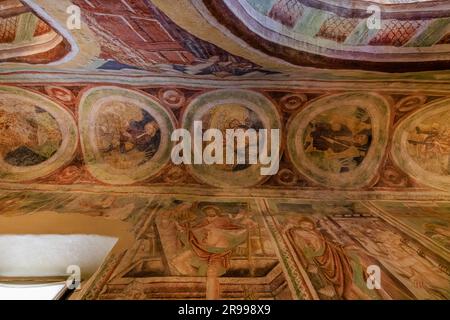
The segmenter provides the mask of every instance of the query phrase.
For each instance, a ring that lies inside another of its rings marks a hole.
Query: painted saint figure
[[[127,114],[126,105],[118,105],[110,108],[108,112],[103,113],[99,118],[97,128],[98,143],[102,154],[106,156],[117,165],[121,162],[124,167],[134,164],[138,166],[142,165],[152,158],[157,152],[159,148],[161,140],[161,133],[159,125],[153,117],[146,111],[142,109],[130,106]],[[125,162],[126,158],[133,163]]]
[[[338,173],[348,172],[354,169],[360,165],[366,156],[370,147],[372,138],[371,119],[365,110],[361,108],[356,108],[353,112],[353,118],[349,116],[337,117],[333,114],[324,113],[311,121],[305,135],[304,144],[305,151],[318,166],[322,169]]]
[[[235,104],[228,104],[226,105],[220,105],[210,110],[206,117],[202,120],[209,124],[204,130],[211,128],[217,129],[221,131],[223,137],[226,137],[226,132],[228,129],[233,130],[241,130],[246,131],[249,129],[253,129],[258,130],[263,128],[262,124],[255,112],[246,107]],[[235,147],[234,151],[235,153],[234,157],[236,160],[240,156],[246,159],[245,164],[234,163],[236,164],[226,164],[226,154],[224,154],[223,164],[219,165],[218,166],[225,171],[233,171],[233,172],[245,170],[251,166],[248,160],[249,158],[250,142],[248,137],[245,142],[245,148],[240,149]],[[223,139],[223,147],[225,151],[227,147],[227,139]]]
[[[450,175],[450,129],[435,122],[430,128],[426,128],[416,127],[415,137],[408,139],[408,143],[416,148],[416,153],[421,160],[430,164],[429,168],[434,172],[437,172],[446,175]]]
[[[169,258],[169,262],[181,275],[191,275],[206,276],[207,280],[207,290],[206,295],[208,299],[219,299],[219,283],[218,278],[225,273],[230,266],[230,259],[233,250],[241,244],[248,240],[248,236],[249,228],[246,214],[242,213],[233,218],[223,212],[218,206],[212,205],[208,205],[198,208],[198,203],[182,203],[164,215],[161,226],[165,229],[170,229],[174,231],[180,244],[176,245],[177,253],[173,257]]]
[[[160,140],[160,134],[159,127],[156,121],[147,122],[142,127],[142,121],[133,121],[128,124],[126,130],[123,132],[121,132],[119,149],[121,153],[126,153],[134,149],[145,153],[146,159],[147,160],[153,157],[153,155],[157,152]]]
[[[450,276],[440,269],[436,262],[422,254],[409,245],[402,236],[388,229],[384,229],[380,226],[373,226],[369,228],[362,226],[358,226],[360,235],[365,235],[364,244],[369,254],[376,258],[390,270],[399,275],[399,279],[406,284],[418,299],[441,299],[448,300],[450,297]]]
[[[317,230],[315,223],[311,219],[303,218],[293,223],[288,223],[285,227],[286,233],[294,246],[298,256],[302,263],[306,268],[308,272],[318,279],[323,285],[318,291],[321,296],[330,299],[366,299],[370,298],[369,294],[357,285],[355,280],[356,278],[363,279],[365,275],[361,266],[356,264],[351,261],[349,252],[344,246],[330,240]]]

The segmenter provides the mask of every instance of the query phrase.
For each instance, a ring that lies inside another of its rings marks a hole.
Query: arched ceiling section
[[[71,49],[69,42],[58,32],[42,18],[40,17],[27,5],[18,0],[0,0],[0,62],[14,62],[34,64],[47,64],[62,59],[68,54]]]
[[[133,69],[184,75],[207,75],[212,74],[222,78],[231,75],[244,75],[258,71],[265,72],[259,66],[241,57],[230,54],[216,45],[200,39],[181,28],[154,6],[152,2],[143,0],[130,1],[80,0],[73,0],[73,3],[79,6],[85,22],[94,33],[100,46],[99,58],[107,62],[99,67],[103,70],[112,70]]]
[[[437,42],[429,47],[366,45],[355,46],[362,52],[347,51],[347,46],[324,38],[319,41],[332,47],[323,48],[315,44],[306,46],[312,53],[270,42],[259,41],[253,45],[254,39],[258,39],[255,32],[234,34],[221,17],[216,18],[206,5],[225,5],[228,0],[210,2],[201,0],[177,0],[178,10],[173,10],[172,3],[161,0],[112,1],[102,0],[61,0],[57,2],[50,0],[23,0],[35,13],[70,44],[70,51],[64,58],[45,64],[34,56],[24,57],[30,61],[11,60],[2,64],[3,78],[17,82],[22,76],[39,82],[41,76],[34,73],[10,75],[11,72],[37,71],[49,74],[65,70],[64,76],[59,75],[61,81],[71,81],[79,78],[78,73],[106,82],[110,76],[115,76],[117,81],[134,82],[148,81],[147,77],[157,77],[164,76],[199,79],[203,77],[220,81],[235,77],[241,79],[286,79],[285,75],[292,79],[350,79],[369,80],[392,79],[392,74],[382,73],[378,71],[397,71],[394,79],[424,79],[441,80],[449,78],[447,54],[439,52],[448,47],[449,18],[437,18],[434,27],[419,36],[424,42]],[[309,0],[309,5],[320,5],[332,7],[339,3],[339,13],[360,11],[366,15],[365,8],[374,2],[362,1]],[[446,3],[442,1],[380,5],[386,13],[399,7],[414,8],[414,12],[426,12],[420,6],[432,3],[440,15],[445,14]],[[82,21],[81,29],[68,30],[66,26],[68,14],[65,10],[73,3],[81,8]],[[418,50],[415,54],[397,54],[404,62],[384,56],[386,48],[396,53],[411,50]],[[261,6],[266,3],[273,4],[282,0],[266,1],[253,1]],[[374,61],[358,60],[357,55],[366,55]],[[290,31],[286,26],[279,31]],[[246,0],[247,5],[253,4]],[[418,72],[426,70],[431,72]]]
[[[446,1],[435,1],[395,4],[379,4],[380,16],[380,26],[372,29],[367,20],[374,14],[368,8],[376,2],[366,1],[291,0],[237,0],[203,1],[195,0],[191,2],[208,19],[209,14],[211,21],[220,21],[221,25],[252,48],[269,56],[278,58],[295,65],[335,69],[356,69],[393,72],[404,72],[448,69],[450,62],[449,26],[450,18],[450,3]]]

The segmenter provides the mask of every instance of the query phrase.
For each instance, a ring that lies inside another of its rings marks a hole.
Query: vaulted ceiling
[[[335,73],[328,73],[332,77],[340,74],[347,75],[346,70],[406,73],[434,70],[445,70],[449,68],[450,54],[450,9],[447,1],[339,1],[313,0],[229,0],[219,1],[179,0],[177,4],[181,10],[173,10],[170,4],[161,0],[149,1],[145,0],[129,1],[75,0],[74,4],[79,5],[86,29],[82,39],[76,40],[69,34],[62,34],[57,25],[64,26],[69,14],[59,11],[54,17],[55,21],[45,22],[32,13],[30,5],[16,0],[4,0],[2,6],[0,60],[5,61],[38,64],[60,61],[70,53],[74,56],[76,50],[83,51],[85,67],[92,59],[105,60],[105,64],[96,63],[97,68],[113,70],[129,69],[204,75],[208,73],[205,68],[218,76],[239,75],[282,72],[290,74],[299,73],[312,67],[311,74],[328,74],[313,69],[340,69]],[[361,72],[360,76],[377,78],[378,74]],[[18,25],[27,25],[26,30],[20,30]],[[48,1],[37,1],[46,6]],[[57,10],[48,4],[50,10]]]
[[[201,5],[197,0],[192,3],[206,15],[211,15],[236,36],[254,48],[271,56],[277,57],[297,65],[336,68],[366,69],[380,71],[430,70],[447,68],[450,57],[450,46],[448,42],[450,9],[447,1],[432,1],[411,3],[399,0],[397,5],[389,4],[372,7],[377,2],[361,1],[284,0],[225,0],[223,1],[204,1]],[[396,3],[384,1],[379,3]],[[379,25],[375,24],[378,18]]]
[[[29,6],[17,0],[0,1],[0,62],[18,62],[34,64],[43,63],[43,64],[58,60],[65,56],[69,50],[69,46],[63,37],[59,34],[47,23],[36,15]]]
[[[169,0],[0,0],[0,234],[82,233],[116,237],[120,243],[79,295],[86,299],[149,298],[322,299],[448,299],[450,202],[450,1],[438,0]],[[260,174],[261,164],[237,165],[176,164],[170,159],[173,142],[170,138],[175,129],[193,130],[194,122],[202,121],[204,128],[280,129],[279,171],[267,176]],[[381,265],[387,284],[383,292],[368,291],[363,280],[367,263]],[[309,240],[327,249],[338,262],[317,251],[324,264],[310,254]],[[72,5],[80,7],[81,28],[71,28],[67,23],[73,14]],[[336,270],[343,273],[342,279],[329,279]],[[207,278],[216,290],[207,290]],[[380,21],[370,20],[379,12]]]

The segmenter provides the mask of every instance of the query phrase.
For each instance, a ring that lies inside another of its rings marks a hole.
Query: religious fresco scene
[[[2,104],[1,116],[2,122],[2,155],[3,161],[12,166],[25,167],[39,164],[47,160],[56,153],[60,147],[62,138],[58,124],[51,114],[35,105],[26,104],[21,100],[5,99]]]
[[[320,169],[339,173],[348,171],[359,166],[364,159],[370,146],[372,137],[371,126],[371,119],[365,110],[360,108],[343,108],[339,109],[339,115],[344,117],[336,121],[330,113],[325,113],[320,115],[309,123],[308,128],[304,133],[305,137],[303,138],[305,151],[309,159],[317,165]],[[339,159],[336,164],[332,159]]]
[[[75,300],[204,300],[450,300],[450,1],[440,0],[213,0],[0,0],[0,245],[6,236],[85,235],[109,235],[119,240],[91,273],[82,276],[81,288],[64,297]],[[45,277],[61,277],[61,272],[32,271],[16,275],[26,282]],[[0,287],[14,271],[2,266],[0,251]],[[242,139],[230,136],[230,132],[246,133]]]
[[[439,258],[390,224],[364,207],[364,203],[346,202],[342,203],[318,201],[308,202],[285,202],[275,201],[270,205],[274,208],[271,215],[275,217],[279,231],[285,238],[293,249],[293,254],[308,274],[315,294],[322,299],[448,299],[450,292],[448,286],[448,261]],[[365,269],[372,264],[380,265],[385,276],[383,289],[376,292],[367,289]]]
[[[179,199],[169,198],[152,205],[153,214],[142,216],[146,221],[138,221],[136,231],[139,235],[132,249],[116,261],[110,262],[105,266],[114,268],[104,287],[93,290],[88,298],[111,299],[120,299],[127,298],[127,292],[134,292],[136,299],[283,299],[292,299],[287,280],[277,256],[273,242],[255,203],[230,199],[214,201],[207,199]]]

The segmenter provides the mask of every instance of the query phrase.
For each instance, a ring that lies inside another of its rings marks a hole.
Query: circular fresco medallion
[[[325,186],[343,188],[357,188],[370,184],[376,176],[378,168],[383,158],[387,144],[390,118],[389,106],[385,99],[376,94],[348,93],[327,96],[314,101],[296,115],[289,123],[287,147],[291,159],[298,171],[313,181]]]
[[[122,88],[109,86],[93,88],[84,93],[80,103],[79,114],[79,125],[83,152],[88,169],[97,179],[110,184],[130,184],[144,180],[158,173],[169,160],[172,144],[170,140],[170,135],[175,126],[172,117],[168,111],[151,98],[138,92]]]
[[[245,140],[245,148],[238,148],[236,143],[233,156],[236,160],[241,152],[246,164],[232,163],[227,165],[226,156],[227,145],[226,131],[240,129],[247,133],[249,129],[254,129],[257,134],[262,129],[281,129],[281,122],[276,107],[264,96],[255,92],[243,90],[218,90],[203,94],[194,100],[188,107],[183,116],[183,128],[187,130],[194,136],[194,122],[200,121],[202,125],[202,135],[209,129],[218,129],[223,135],[223,164],[193,164],[188,167],[193,176],[204,183],[220,187],[231,187],[235,186],[244,187],[254,186],[271,176],[261,174],[261,166],[267,167],[269,165],[262,165],[258,160],[260,156],[258,152],[256,165],[251,163],[249,150],[252,148],[250,139]],[[270,151],[270,130],[267,131],[267,139],[259,139],[258,144],[266,144]],[[200,154],[206,150],[208,143],[202,143]]]
[[[400,123],[394,133],[392,147],[391,151],[392,157],[397,166],[401,168],[410,176],[416,180],[432,187],[444,190],[450,190],[450,99],[446,99],[440,101],[434,102],[410,115]]]
[[[42,95],[22,89],[13,87],[1,86],[0,91],[0,180],[7,181],[23,181],[30,180],[47,175],[68,163],[72,158],[76,149],[78,136],[74,119],[65,109]]]

